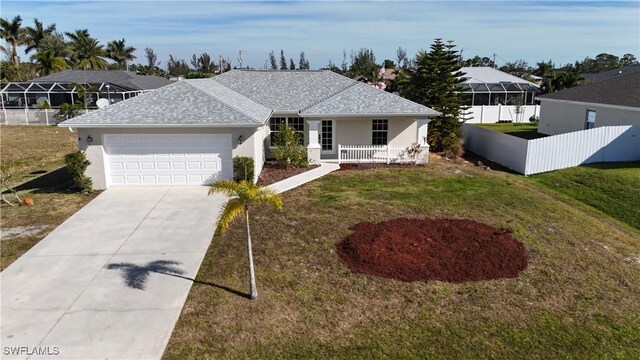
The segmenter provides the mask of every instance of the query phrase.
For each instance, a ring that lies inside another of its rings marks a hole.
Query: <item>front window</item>
[[[291,128],[299,135],[298,140],[300,145],[303,145],[304,139],[304,118],[298,117],[272,117],[269,124],[270,130],[270,140],[271,146],[276,146],[276,139],[278,131],[280,130],[282,126],[287,126]]]
[[[372,122],[372,145],[387,145],[388,133],[388,119],[374,119]]]
[[[595,127],[596,117],[596,111],[594,110],[587,110],[586,119],[585,129],[590,129]]]

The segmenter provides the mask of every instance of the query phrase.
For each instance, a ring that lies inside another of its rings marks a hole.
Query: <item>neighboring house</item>
[[[536,84],[490,67],[464,67],[459,70],[465,74],[460,77],[464,80],[461,84],[465,97],[463,105],[470,107],[460,116],[468,123],[526,122],[528,122],[530,117],[538,115],[538,108],[535,103],[536,97],[540,91]]]
[[[3,116],[2,123],[37,123],[42,114],[38,109],[41,104],[47,102],[52,109],[57,109],[64,103],[72,104],[84,101],[78,97],[78,92],[83,90],[91,93],[91,100],[87,105],[87,109],[97,109],[96,102],[99,98],[104,98],[113,103],[127,99],[148,91],[156,89],[172,83],[163,77],[138,75],[134,72],[115,70],[66,70],[60,72],[23,82],[12,82],[0,84],[0,104]]]
[[[417,142],[427,148],[425,140],[429,118],[440,114],[429,108],[329,71],[275,71],[233,70],[209,79],[184,80],[137,97],[63,122],[59,125],[77,129],[80,149],[85,150],[91,164],[87,170],[96,188],[106,188],[111,186],[208,184],[218,179],[232,177],[232,157],[247,156],[255,159],[255,175],[259,175],[265,158],[272,147],[272,134],[283,125],[289,126],[301,134],[311,162],[338,158],[338,145],[357,145],[405,147]]]
[[[640,124],[640,72],[631,72],[592,83],[563,90],[538,97],[541,102],[540,119],[537,132],[544,134],[553,135],[604,126],[623,125],[635,125]]]
[[[610,70],[597,73],[587,73],[581,75],[587,83],[610,79],[618,76],[633,73],[640,72],[640,65],[630,65]]]

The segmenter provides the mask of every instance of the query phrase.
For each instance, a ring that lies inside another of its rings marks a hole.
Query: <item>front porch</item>
[[[315,163],[330,161],[339,163],[428,163],[429,146],[426,141],[429,119],[391,118],[393,119],[340,119],[306,120],[307,136],[307,150],[310,162]]]

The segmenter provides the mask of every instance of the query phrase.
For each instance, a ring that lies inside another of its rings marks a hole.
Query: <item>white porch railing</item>
[[[398,146],[376,145],[338,145],[338,163],[382,163],[386,164],[397,163],[412,163],[416,161],[416,159],[410,157],[407,153],[407,147]]]

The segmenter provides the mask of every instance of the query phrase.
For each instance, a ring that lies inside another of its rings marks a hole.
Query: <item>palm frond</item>
[[[224,234],[227,230],[231,222],[239,216],[245,213],[245,203],[241,200],[236,198],[228,201],[223,205],[223,210],[220,217],[217,229],[216,230],[216,235]]]
[[[221,180],[216,182],[210,186],[208,193],[210,196],[216,193],[220,193],[229,197],[238,197],[238,191],[241,185],[234,181],[224,179],[226,180]]]
[[[261,204],[269,205],[274,207],[278,210],[282,210],[283,206],[283,202],[281,196],[274,191],[273,189],[269,188],[260,188],[256,195],[254,203]]]

